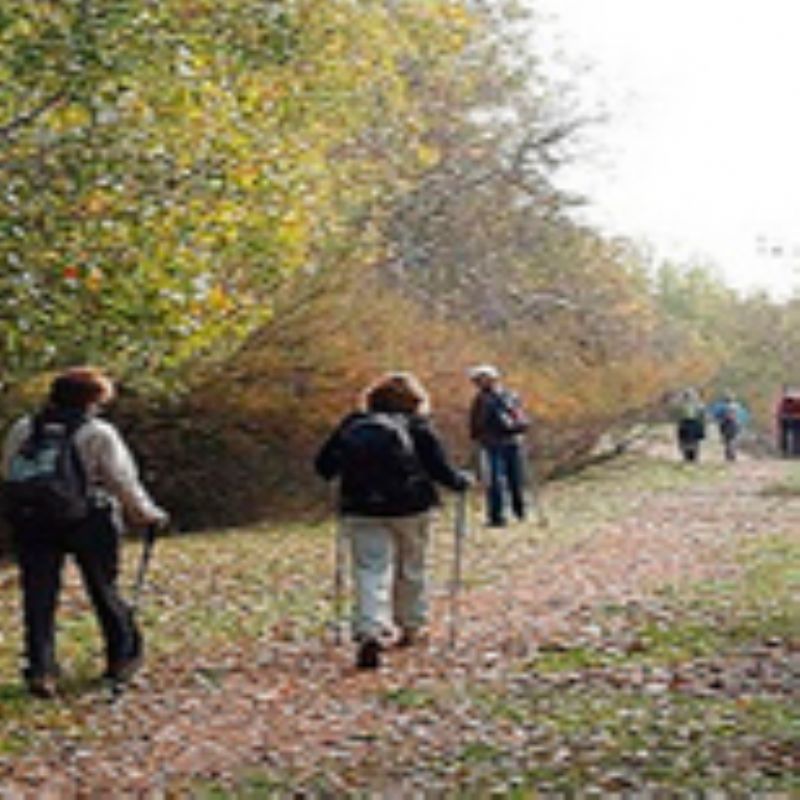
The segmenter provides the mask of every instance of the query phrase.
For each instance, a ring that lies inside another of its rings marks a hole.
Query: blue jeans
[[[511,507],[515,515],[521,520],[525,515],[525,502],[523,493],[524,473],[521,445],[516,442],[508,442],[483,446],[488,469],[487,503],[489,524],[501,525],[506,523],[505,504],[505,493],[509,494]]]

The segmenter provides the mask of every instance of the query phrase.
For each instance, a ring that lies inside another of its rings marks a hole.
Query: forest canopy
[[[665,394],[685,384],[735,388],[766,418],[775,386],[789,370],[797,303],[778,306],[763,297],[740,298],[701,266],[654,266],[636,244],[609,238],[577,221],[577,199],[558,188],[558,169],[577,154],[571,143],[594,122],[569,107],[542,73],[514,4],[420,0],[166,0],[157,4],[127,0],[21,0],[0,10],[0,415],[16,414],[41,376],[69,363],[88,362],[106,365],[134,397],[125,413],[166,494],[200,504],[205,485],[235,484],[256,468],[271,488],[299,475],[316,439],[377,370],[415,369],[432,388],[436,415],[448,437],[464,446],[465,368],[479,360],[497,361],[527,399],[539,422],[537,446],[552,464],[588,451],[605,432],[657,409]],[[239,499],[244,514],[270,507],[261,489]],[[191,509],[197,522],[231,514],[221,509]]]

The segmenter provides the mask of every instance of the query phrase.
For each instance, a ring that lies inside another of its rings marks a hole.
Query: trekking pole
[[[338,645],[342,644],[342,617],[344,609],[344,598],[346,586],[347,541],[341,518],[338,514],[336,500],[338,492],[336,486],[332,483],[330,494],[329,505],[334,516],[335,526],[333,585],[332,607],[334,630],[334,642]]]
[[[481,445],[476,445],[473,450],[471,461],[467,469],[471,468],[474,479],[474,486],[479,496],[483,497],[488,509],[488,501],[485,499],[487,491],[489,468],[485,449]],[[480,549],[480,547],[483,543],[483,535],[482,526],[477,526],[472,533],[474,542],[476,549]]]
[[[129,604],[129,618],[135,630],[134,620],[139,609],[142,593],[158,530],[158,525],[154,523],[145,527],[143,535],[143,546],[137,569],[136,577],[131,592],[131,600]],[[123,695],[126,688],[127,680],[119,677],[108,677],[106,680],[109,692],[108,701],[111,705],[115,705]]]
[[[145,529],[143,537],[143,546],[136,577],[132,592],[132,600],[130,606],[131,616],[135,615],[138,609],[147,571],[151,558],[156,538],[157,530],[157,524],[150,524]]]
[[[346,551],[346,543],[341,521],[337,521],[335,536],[333,603],[334,625],[334,640],[336,645],[341,645],[343,640],[342,633],[342,618],[344,603],[345,579]]]
[[[467,532],[467,490],[459,492],[456,502],[455,514],[453,571],[450,589],[451,597],[449,642],[451,649],[455,647],[460,619],[459,598],[462,580],[463,547]]]

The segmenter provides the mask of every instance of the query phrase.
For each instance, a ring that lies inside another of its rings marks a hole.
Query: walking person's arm
[[[452,465],[438,436],[429,423],[415,425],[411,431],[419,458],[421,462],[431,479],[444,486],[458,492],[464,491],[470,486],[471,482],[469,478],[464,472],[457,469]]]
[[[90,482],[95,483],[115,498],[121,505],[125,516],[133,525],[165,525],[168,520],[168,514],[154,502],[140,480],[138,469],[131,453],[118,431],[110,424],[101,420],[95,420],[80,433],[76,443],[86,465]]]

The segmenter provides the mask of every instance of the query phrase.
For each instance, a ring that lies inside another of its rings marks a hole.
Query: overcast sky
[[[530,0],[543,16],[536,35],[574,70],[585,106],[607,110],[611,120],[591,133],[591,158],[569,176],[569,183],[592,198],[590,218],[610,231],[649,241],[662,257],[713,261],[728,284],[744,289],[764,287],[780,297],[800,284],[800,0]]]

